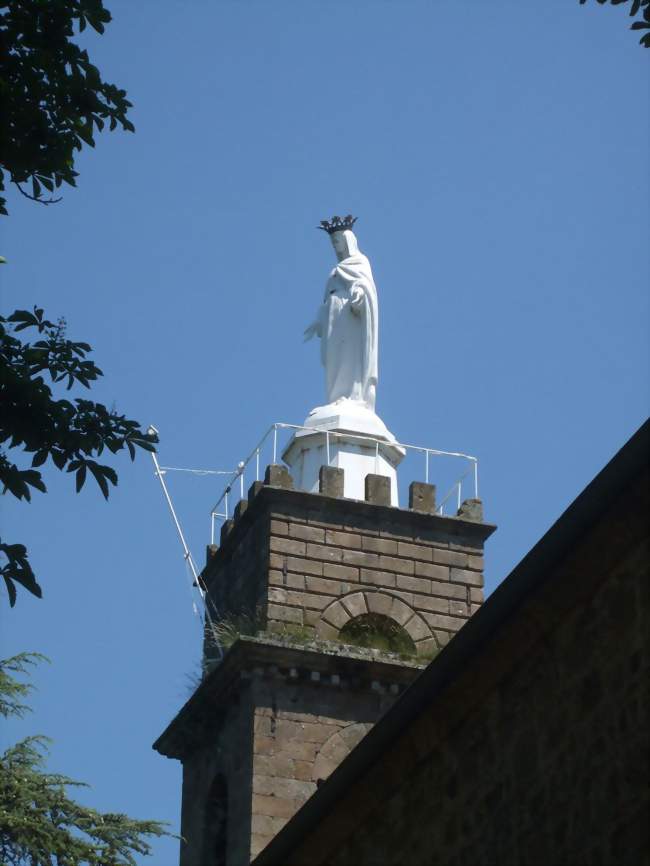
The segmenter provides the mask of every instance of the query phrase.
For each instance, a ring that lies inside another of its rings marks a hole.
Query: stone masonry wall
[[[552,864],[558,866],[648,863],[648,738],[650,651],[648,638],[649,592],[646,476],[602,517],[565,560],[549,563],[549,576],[444,690],[434,693],[418,717],[393,740],[363,776],[358,777],[282,859],[282,866],[356,866],[360,864],[395,864],[457,866],[468,864]]]
[[[255,856],[283,826],[360,740],[389,705],[394,702],[396,695],[368,690],[356,691],[324,685],[286,682],[259,679],[255,684],[253,693],[255,706],[253,756],[251,857]]]
[[[236,517],[223,528],[221,547],[211,555],[203,575],[220,617],[257,614],[261,626],[277,631],[296,629],[335,641],[342,627],[352,618],[370,612],[386,615],[403,627],[414,642],[419,654],[430,654],[445,645],[483,601],[483,543],[494,527],[463,516],[449,517],[288,489],[291,482],[286,472],[272,477],[288,478],[287,486],[255,485]]]
[[[227,787],[228,798],[225,834],[228,840],[228,863],[243,866],[249,862],[251,807],[251,766],[252,762],[250,745],[253,735],[253,706],[249,691],[244,691],[236,701],[231,699],[224,707],[226,713],[215,713],[212,722],[214,733],[213,737],[183,760],[183,788],[181,822],[180,866],[206,866],[213,861],[211,846],[207,841],[212,828],[208,825],[216,819],[208,806],[211,787],[217,777],[222,777]]]
[[[329,508],[323,501],[302,516],[292,509],[274,503],[270,523],[269,587],[267,617],[273,628],[284,622],[312,627],[320,637],[336,640],[341,628],[352,618],[368,612],[386,614],[405,628],[422,654],[445,645],[483,600],[483,543],[447,534],[438,527],[416,527],[401,519],[387,523],[362,519],[351,510]]]

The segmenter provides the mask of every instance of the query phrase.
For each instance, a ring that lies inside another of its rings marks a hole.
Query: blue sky
[[[561,0],[540,3],[391,0],[161,3],[112,0],[113,23],[103,38],[88,36],[89,47],[105,77],[128,89],[137,133],[105,135],[79,159],[80,182],[57,207],[41,208],[13,195],[1,229],[3,309],[43,305],[50,316],[66,315],[70,338],[90,341],[105,375],[94,396],[160,430],[162,464],[219,469],[234,466],[273,421],[300,422],[324,397],[316,344],[301,344],[334,258],[326,237],[313,226],[331,213],[357,213],[359,243],[372,262],[380,299],[380,374],[377,411],[401,441],[478,455],[486,517],[500,526],[486,551],[487,590],[495,587],[646,417],[648,408],[648,53],[638,45],[623,9]],[[181,553],[146,453],[133,464],[117,460],[121,483],[107,504],[91,483],[76,497],[71,478],[46,471],[49,492],[28,506],[5,499],[1,516],[7,537],[27,544],[45,592],[42,602],[21,593],[16,609],[0,604],[0,655],[38,649],[53,660],[37,672],[33,716],[4,728],[7,741],[38,731],[54,737],[50,767],[92,784],[84,799],[100,808],[166,820],[179,829],[181,767],[151,752],[151,744],[190,693],[188,678],[198,667],[200,632],[192,613]],[[220,489],[214,478],[168,475],[171,490],[196,559],[202,561],[209,530],[209,510]],[[177,842],[162,841],[150,862],[170,866],[177,861]]]

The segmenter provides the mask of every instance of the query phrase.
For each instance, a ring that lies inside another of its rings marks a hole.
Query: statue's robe
[[[377,294],[369,261],[362,253],[356,251],[336,265],[327,282],[323,304],[319,310],[318,329],[321,340],[321,359],[325,370],[327,399],[329,404],[341,399],[349,399],[363,402],[374,412],[378,367],[378,311]]]

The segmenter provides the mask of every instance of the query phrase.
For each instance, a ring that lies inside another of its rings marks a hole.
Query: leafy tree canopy
[[[35,308],[33,312],[22,310],[16,311],[7,318],[0,316],[0,400],[3,410],[0,420],[0,449],[4,446],[13,456],[15,449],[31,456],[31,465],[19,467],[4,451],[0,450],[0,483],[17,498],[30,501],[32,490],[47,492],[39,468],[49,459],[58,470],[74,473],[78,492],[90,475],[94,478],[105,498],[109,496],[109,485],[116,485],[118,479],[114,469],[95,460],[107,449],[112,455],[125,448],[133,461],[137,446],[153,452],[156,437],[143,431],[138,423],[101,404],[78,397],[74,399],[57,398],[52,388],[71,390],[75,384],[88,388],[103,372],[87,357],[92,348],[86,343],[69,341],[66,337],[65,321],[52,322],[45,318],[43,309]],[[41,597],[41,589],[29,563],[25,546],[21,544],[8,544],[0,539],[0,550],[6,560],[0,568],[13,607],[16,599],[16,584],[20,584],[35,595]],[[30,328],[38,338],[33,342],[23,342],[15,334]]]
[[[129,132],[135,129],[126,117],[131,104],[126,97],[126,91],[103,81],[98,69],[91,63],[88,52],[71,40],[88,25],[101,34],[112,17],[101,0],[0,0],[0,194],[4,189],[4,170],[24,195],[46,205],[59,199],[48,197],[64,183],[75,186],[74,157],[84,144],[94,147],[94,133],[108,124],[112,131],[118,126]],[[5,199],[0,195],[0,213],[7,214]]]
[[[640,14],[639,18],[630,25],[630,30],[641,30],[650,31],[650,0],[631,0],[630,16],[634,17]],[[641,37],[639,41],[645,48],[650,48],[650,32],[646,32]],[[598,3],[602,5],[609,2],[613,5],[619,5],[630,2],[630,0],[597,0]],[[580,0],[580,5],[585,4],[588,0]]]
[[[146,855],[151,851],[146,838],[168,835],[162,822],[135,820],[123,814],[101,813],[72,800],[67,789],[87,786],[58,774],[45,772],[45,758],[48,740],[41,736],[31,736],[13,745],[0,756],[0,862],[5,866],[136,866],[135,854]],[[29,666],[44,658],[35,653],[25,653],[0,662],[0,716],[23,716],[28,708],[22,701],[32,687],[17,679],[15,675],[26,675]]]

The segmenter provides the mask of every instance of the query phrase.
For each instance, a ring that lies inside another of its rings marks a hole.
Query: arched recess
[[[211,785],[204,805],[203,844],[201,866],[225,866],[226,862],[227,846],[228,801],[228,788],[226,778],[221,774],[217,774]]]
[[[321,747],[314,763],[312,773],[312,780],[318,784],[327,778],[372,727],[371,723],[354,723],[331,735]]]
[[[436,645],[435,639],[426,621],[403,599],[385,592],[366,589],[350,593],[336,600],[323,610],[316,627],[317,634],[322,638],[341,640],[341,632],[353,619],[373,613],[388,618],[403,628],[413,642],[418,655],[430,652]]]

